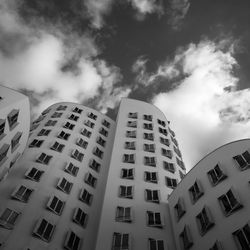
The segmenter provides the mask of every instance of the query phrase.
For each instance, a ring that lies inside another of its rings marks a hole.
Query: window
[[[144,139],[153,141],[154,139],[154,134],[152,133],[144,133],[143,136],[144,134]]]
[[[91,138],[90,137],[92,133],[86,129],[85,128],[81,130],[81,134],[87,137],[87,138]]]
[[[45,140],[40,140],[34,139],[30,144],[29,146],[30,148],[35,147],[40,147],[44,141]]]
[[[66,172],[72,175],[73,176],[77,176],[77,174],[79,170],[79,168],[70,162],[70,163],[66,165],[65,169],[65,173]]]
[[[170,129],[170,128],[169,126],[169,131],[172,136],[175,137],[175,135],[174,131]]]
[[[89,120],[85,120],[87,121],[84,121],[84,125],[91,128],[95,128],[94,127],[95,124]]]
[[[158,190],[154,190],[146,189],[145,192],[145,197],[146,201],[157,203],[159,203],[159,192]]]
[[[93,149],[93,154],[100,158],[101,160],[103,157],[103,153],[104,155],[103,151],[102,151],[97,147],[95,147],[94,151]]]
[[[157,120],[158,124],[164,127],[166,126],[166,125],[165,121],[158,119]]]
[[[143,126],[143,128],[149,130],[153,130],[153,124],[151,123],[144,123]]]
[[[100,166],[102,165],[93,159],[91,159],[89,163],[89,167],[91,168],[97,172],[101,171],[100,170]]]
[[[129,243],[130,237],[129,239],[129,234],[125,233],[120,233],[116,232],[113,234],[112,249],[113,250],[129,250],[130,248]]]
[[[161,148],[161,151],[162,155],[170,159],[172,159],[172,151],[170,150],[166,150],[168,149]]]
[[[214,168],[207,172],[209,179],[211,183],[211,184],[215,186],[216,185],[227,177],[223,172],[220,167],[218,163]]]
[[[13,153],[14,151],[18,146],[22,135],[22,133],[21,132],[17,132],[13,138],[12,137],[11,143],[11,147]]]
[[[127,123],[127,127],[131,127],[136,128],[137,126],[137,121],[128,121]]]
[[[169,140],[166,138],[160,137],[160,143],[165,144],[163,145],[169,146],[170,144]]]
[[[175,173],[175,167],[173,163],[168,163],[170,162],[163,161],[163,168],[168,171],[172,173]]]
[[[34,235],[47,242],[49,242],[53,234],[54,228],[55,230],[55,225],[54,225],[50,223],[46,220],[44,219],[40,219],[36,225],[36,226],[33,232]]]
[[[61,131],[58,135],[57,137],[64,140],[68,140],[68,139],[70,135],[70,134],[63,131]]]
[[[134,131],[126,131],[126,137],[131,138],[136,138],[136,130],[132,130]]]
[[[90,193],[85,189],[83,190],[82,190],[80,194],[80,198],[79,199],[85,203],[89,205],[91,205],[93,199],[93,195]]]
[[[82,139],[83,138],[78,138],[76,142],[76,146],[77,145],[83,148],[84,149],[86,149],[88,145],[88,142]]]
[[[147,211],[147,225],[150,226],[161,228],[163,227],[162,219],[161,218],[161,214],[158,212]]]
[[[83,110],[77,107],[75,107],[72,111],[76,113],[81,114]]]
[[[51,130],[46,129],[42,129],[38,134],[38,136],[48,136],[51,131]]]
[[[125,149],[134,150],[136,149],[135,141],[129,142],[130,141],[126,141],[125,144]]]
[[[164,250],[164,241],[162,240],[158,240],[149,238],[148,240],[149,242],[149,250]]]
[[[11,196],[12,196],[13,199],[16,199],[23,202],[28,202],[29,199],[31,194],[33,191],[33,190],[22,185],[20,186],[13,192]]]
[[[64,177],[60,179],[57,185],[57,188],[66,193],[69,194],[73,185],[74,184],[68,181],[67,181]]]
[[[108,131],[103,128],[102,127],[99,131],[99,133],[106,137],[108,136]]]
[[[154,157],[149,157],[145,156],[144,159],[144,164],[148,166],[152,166],[155,167],[156,165],[156,158]]]
[[[107,128],[111,127],[110,126],[110,122],[108,122],[108,121],[104,119],[102,122],[102,126],[103,125]]]
[[[135,163],[135,154],[124,154],[123,157],[123,162],[128,163],[133,163],[131,164]]]
[[[182,156],[181,152],[180,151],[177,147],[173,146],[174,150],[174,151],[177,155],[177,156],[181,158]]]
[[[195,203],[204,193],[201,185],[199,181],[197,180],[189,189],[189,191],[192,203]]]
[[[73,114],[72,114],[69,116],[68,117],[69,120],[77,121],[79,118],[80,117]]]
[[[174,137],[170,136],[172,141],[175,145],[176,146],[178,147],[178,143],[176,139]]]
[[[67,108],[67,106],[65,105],[61,105],[59,106],[58,106],[56,110],[60,111],[61,110],[66,110]]]
[[[235,190],[234,192],[232,188],[228,190],[227,193],[223,195],[218,198],[219,201],[223,211],[226,216],[230,215],[231,214],[239,209],[243,207],[241,203],[240,202],[238,195],[237,197]]]
[[[3,163],[7,158],[7,154],[9,149],[9,145],[7,144],[5,144],[1,147],[0,152],[0,163]]]
[[[11,229],[13,228],[20,213],[17,212],[8,208],[6,208],[3,212],[0,217],[0,225],[3,227],[7,229]]]
[[[127,198],[132,199],[133,197],[133,186],[120,186],[119,192],[119,196],[122,198]]]
[[[73,158],[79,161],[80,162],[82,162],[84,155],[84,154],[80,152],[76,149],[72,151],[71,156]]]
[[[56,120],[48,120],[45,124],[45,126],[55,126],[57,122]]]
[[[56,141],[54,143],[50,148],[53,150],[57,151],[58,152],[62,152],[62,151],[65,146],[64,144],[61,144]]]
[[[250,248],[250,227],[248,223],[241,228],[237,230],[232,233],[236,241],[237,246],[238,244],[239,249],[245,250],[249,250]]]
[[[73,221],[83,227],[85,227],[87,222],[87,217],[88,217],[86,213],[80,208],[76,208],[73,216]]]
[[[42,114],[43,115],[44,115],[50,112],[51,109],[47,109],[43,111]]]
[[[19,110],[15,109],[14,109],[8,114],[7,118],[9,125],[10,130],[11,130],[18,125],[17,119],[18,121]]]
[[[92,187],[95,187],[97,182],[97,178],[96,178],[90,173],[86,173],[85,178],[85,183],[86,183]]]
[[[44,154],[46,153],[41,153],[39,157],[37,158],[36,162],[43,164],[46,164],[47,165],[52,158],[52,156],[50,155]]]
[[[0,139],[1,139],[5,136],[4,132],[5,128],[5,120],[4,119],[0,119]]]
[[[178,201],[174,207],[175,212],[177,220],[178,220],[186,213],[185,209],[184,200],[181,198],[179,198]]]
[[[51,118],[60,118],[61,117],[63,113],[59,112],[54,112],[56,113],[52,114]]]
[[[69,231],[67,234],[64,244],[64,248],[68,250],[78,250],[80,249],[81,239],[80,237],[76,235],[73,231]]]
[[[157,172],[151,172],[145,171],[144,176],[145,181],[153,183],[158,183]]]
[[[33,120],[33,124],[38,123],[44,119],[46,117],[42,115],[40,115],[34,122]]]
[[[121,171],[121,178],[126,179],[130,179],[130,180],[134,179],[134,170],[133,168],[129,168],[129,169],[122,168]]]
[[[47,208],[53,212],[58,215],[61,215],[63,208],[65,204],[65,202],[64,202],[57,197],[55,196],[54,196],[50,198],[47,204]]]
[[[38,181],[37,182],[39,181],[41,177],[44,172],[45,171],[37,170],[39,169],[32,167],[34,168],[32,168],[25,173],[26,178],[30,179],[34,181]]]
[[[32,124],[31,128],[30,126],[30,131],[32,131],[36,129],[37,127],[38,129],[39,124]]]
[[[167,130],[160,127],[159,128],[159,132],[166,136],[168,135],[168,134]]]
[[[184,171],[186,169],[184,164],[183,161],[182,161],[177,157],[176,156],[176,161],[179,167],[181,167]]]
[[[132,221],[131,208],[132,207],[122,207],[118,206],[116,212],[116,221],[123,222],[130,222]]]
[[[91,112],[91,113],[88,114],[88,117],[94,120],[98,119],[97,118],[97,115],[96,115]]]
[[[169,187],[173,189],[176,188],[177,184],[177,179],[166,177],[165,178],[167,187]]]
[[[183,174],[182,171],[179,170],[179,174],[181,179],[183,179],[185,176],[184,172]]]
[[[188,226],[186,225],[185,225],[183,230],[180,234],[180,239],[183,246],[183,249],[186,250],[191,248],[193,244],[190,231]]]
[[[138,115],[137,116],[137,112],[129,112],[128,117],[129,118],[137,119]]]
[[[144,144],[144,151],[151,152],[155,152],[155,144]]]
[[[66,122],[63,127],[67,129],[72,130],[74,129],[75,125],[69,122]]]
[[[209,209],[206,207],[204,207],[201,211],[196,217],[199,230],[201,235],[204,235],[214,224],[212,216]]]
[[[106,142],[103,138],[99,136],[99,138],[98,136],[96,142],[103,147],[105,147]]]
[[[152,115],[145,115],[144,113],[143,118],[143,119],[148,121],[152,121]]]
[[[232,158],[237,162],[237,163],[241,170],[245,170],[245,169],[250,167],[250,153],[247,151],[243,152],[241,155],[237,155]]]
[[[217,239],[211,248],[208,249],[211,250],[223,250],[221,242],[220,243]]]

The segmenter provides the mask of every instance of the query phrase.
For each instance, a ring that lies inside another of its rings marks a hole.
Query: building
[[[184,249],[201,250],[199,249],[216,250],[233,250],[237,249],[242,250],[246,250],[250,249],[250,203],[249,194],[250,188],[249,184],[250,178],[250,139],[245,139],[226,144],[210,153],[194,166],[191,170],[171,194],[169,198],[170,215],[172,219],[173,231],[175,236],[176,250]]]
[[[0,184],[0,249],[10,250],[69,249],[75,250],[82,249],[94,250],[121,249],[143,249],[149,245],[151,250],[158,249],[174,248],[174,239],[171,229],[168,225],[170,220],[167,205],[167,197],[176,186],[185,173],[185,169],[174,133],[169,127],[169,123],[160,110],[153,106],[142,102],[128,99],[122,99],[116,122],[96,111],[78,104],[70,103],[58,103],[45,110],[37,120],[33,122],[27,148],[16,166],[5,181]]]
[[[16,162],[23,152],[25,148],[28,139],[30,123],[30,110],[28,97],[18,92],[6,87],[0,85],[0,182],[5,179],[10,171],[15,165]]]

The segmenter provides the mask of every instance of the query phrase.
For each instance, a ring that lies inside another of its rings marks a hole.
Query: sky
[[[67,101],[80,103],[100,111],[115,119],[121,97],[133,98],[154,104],[164,112],[176,134],[187,170],[191,169],[201,158],[219,146],[232,141],[249,137],[250,129],[250,0],[70,0],[0,0],[0,84],[13,88],[29,96],[31,104],[32,117],[38,116],[40,112],[55,102]]]

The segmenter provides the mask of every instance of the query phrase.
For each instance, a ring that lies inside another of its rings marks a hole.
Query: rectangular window
[[[129,138],[136,138],[136,130],[132,130],[134,131],[126,131],[126,137]]]
[[[154,154],[155,150],[155,144],[144,144],[144,151],[151,152],[153,152]]]
[[[181,171],[179,169],[179,174],[181,179],[183,179],[185,176],[185,174]]]
[[[88,142],[82,139],[83,138],[78,138],[76,142],[76,145],[80,146],[81,148],[86,149],[88,145]]]
[[[8,114],[7,118],[9,125],[10,130],[11,130],[18,125],[18,121],[17,123],[18,119],[19,111],[20,110],[14,109]]]
[[[175,167],[173,163],[168,163],[170,162],[163,161],[163,168],[168,171],[172,173],[175,173]]]
[[[179,198],[178,201],[174,207],[175,212],[177,220],[181,220],[179,219],[186,213],[184,201],[182,198]]]
[[[85,227],[87,223],[87,217],[88,217],[86,213],[80,208],[76,208],[73,216],[73,221],[83,227]]]
[[[144,174],[144,180],[148,182],[154,183],[158,183],[157,172],[151,172],[145,171]]]
[[[67,106],[65,105],[61,105],[59,106],[58,106],[56,110],[60,111],[61,110],[66,110],[67,108]]]
[[[49,242],[50,241],[54,231],[55,227],[56,226],[50,223],[46,220],[44,219],[40,219],[37,223],[35,228],[33,232],[34,235],[47,242]]]
[[[73,176],[77,176],[78,170],[79,172],[79,167],[76,166],[70,162],[70,163],[66,165],[65,169],[65,173],[66,172],[72,175]]]
[[[77,107],[76,107],[71,111],[79,114],[81,114],[83,110]]]
[[[88,114],[88,117],[94,120],[98,119],[97,118],[97,115],[96,115],[91,112],[91,113]]]
[[[219,202],[225,215],[227,216],[231,214],[239,209],[243,207],[243,206],[240,202],[240,200],[238,196],[237,197],[235,190],[234,192],[232,188],[225,192],[227,193],[219,197],[218,198]]]
[[[0,164],[4,162],[5,160],[6,158],[7,160],[7,154],[10,146],[7,144],[5,144],[1,147],[0,152]]]
[[[144,133],[143,136],[144,134],[144,139],[152,141],[154,140],[154,134],[152,133]]]
[[[44,115],[50,112],[51,109],[47,109],[43,111],[42,114],[43,115]]]
[[[94,123],[89,120],[85,120],[84,123],[84,125],[90,128],[94,128],[95,123]]]
[[[58,135],[57,137],[64,140],[68,140],[68,139],[70,135],[70,134],[63,131],[61,131]]]
[[[123,157],[123,162],[126,163],[130,163],[134,164],[135,162],[135,154],[124,154]]]
[[[89,185],[94,188],[96,187],[97,179],[98,178],[96,178],[90,173],[86,173],[85,178],[85,183]]]
[[[46,126],[55,126],[57,122],[56,120],[48,120],[45,125]]]
[[[170,129],[170,128],[169,126],[169,131],[172,136],[175,137],[175,135],[174,131]]]
[[[68,181],[64,178],[61,178],[58,183],[57,186],[57,188],[66,193],[69,194],[73,185],[74,184]]]
[[[34,181],[38,181],[36,182],[40,181],[40,179],[42,175],[44,172],[44,171],[39,170],[36,168],[32,167],[32,168],[28,170],[25,174],[26,178],[30,179]]]
[[[170,136],[172,141],[175,145],[177,147],[178,147],[178,143],[176,139],[172,136]]]
[[[186,169],[184,164],[183,161],[182,161],[177,157],[176,156],[176,161],[179,167],[181,167],[182,170],[185,170]]]
[[[13,138],[12,138],[11,142],[11,146],[12,152],[18,147],[22,134],[21,132],[17,132]]]
[[[51,130],[46,129],[42,129],[38,134],[38,136],[48,136],[51,131]]]
[[[50,155],[44,154],[46,153],[41,153],[40,155],[36,160],[36,162],[43,164],[48,165],[50,160],[52,159],[52,156]]]
[[[81,242],[81,238],[74,233],[73,231],[69,231],[67,234],[64,244],[64,248],[67,250],[79,250],[80,248]]]
[[[53,212],[58,215],[61,215],[63,208],[65,204],[65,202],[64,202],[57,197],[55,196],[54,196],[50,198],[47,204],[47,208]]]
[[[133,168],[129,168],[129,169],[122,168],[121,171],[121,178],[126,179],[130,179],[130,180],[134,179],[134,170]]]
[[[158,124],[164,127],[166,126],[166,125],[165,121],[158,119],[157,120]]]
[[[156,165],[156,158],[154,157],[149,157],[145,156],[144,159],[144,164],[148,166],[152,166],[155,167]]]
[[[30,126],[30,131],[32,131],[36,129],[37,127],[38,129],[39,124],[32,124],[31,128]]]
[[[153,130],[153,124],[151,123],[144,123],[143,126],[143,128],[149,130]]]
[[[129,234],[124,233],[120,233],[116,232],[113,234],[112,249],[113,250],[128,250],[130,249],[129,238]]]
[[[97,160],[91,159],[89,163],[89,167],[96,171],[97,172],[101,171],[100,170],[100,168],[101,164],[96,161]]]
[[[168,149],[161,148],[161,151],[162,155],[170,159],[172,159],[172,151],[170,150],[166,150]]]
[[[148,115],[144,114],[143,117],[143,119],[148,121],[152,121],[152,117],[153,119],[152,115]]]
[[[240,169],[243,170],[244,170],[250,167],[250,153],[247,151],[243,152],[241,155],[237,155],[232,158],[237,162],[237,163]]]
[[[161,228],[163,227],[162,219],[161,218],[161,214],[158,212],[147,211],[147,225],[149,226]]]
[[[129,142],[130,141],[126,141],[125,144],[125,149],[134,150],[136,149],[136,146],[135,141]]]
[[[100,158],[101,160],[103,157],[104,152],[102,151],[97,147],[95,147],[93,151],[93,154]]]
[[[103,147],[105,147],[106,142],[102,137],[98,136],[96,142]]]
[[[200,233],[203,236],[214,224],[210,211],[207,207],[204,207],[201,211],[196,217],[197,222]]]
[[[164,241],[162,240],[158,240],[149,238],[148,240],[149,242],[149,250],[164,250]]]
[[[104,119],[102,122],[102,126],[103,125],[107,128],[111,127],[110,126],[110,122],[108,122],[108,121]]]
[[[56,141],[55,140],[54,144],[49,148],[58,152],[62,152],[64,147],[66,146],[63,144],[61,144]]]
[[[177,179],[166,177],[165,178],[166,182],[166,186],[173,189],[176,188],[177,184]]]
[[[74,129],[75,125],[69,122],[66,122],[63,127],[67,129],[72,130]]]
[[[232,233],[234,237],[239,248],[240,249],[245,250],[249,250],[250,248],[250,227],[248,223],[241,228],[237,230]]]
[[[133,186],[120,186],[119,193],[119,197],[124,198],[132,199],[133,197]]]
[[[160,199],[159,201],[159,190],[154,190],[146,189],[145,192],[145,197],[146,201],[155,203],[159,203]]]
[[[129,112],[128,114],[128,118],[130,118],[137,119],[138,115],[137,112]]]
[[[54,112],[51,117],[52,118],[60,118],[61,117],[63,113],[59,112]]]
[[[165,144],[163,145],[169,146],[170,144],[169,140],[166,138],[160,137],[160,143]]]
[[[76,149],[72,151],[71,156],[73,158],[79,161],[80,162],[82,162],[84,155],[84,154],[80,152]]]
[[[93,199],[93,195],[90,193],[85,189],[83,189],[80,194],[80,195],[79,199],[88,205],[91,205]]]
[[[214,168],[207,172],[209,179],[212,185],[214,186],[216,185],[227,177],[223,172],[220,167],[218,163]]]
[[[13,228],[20,213],[17,212],[11,209],[7,208],[3,211],[3,212],[0,217],[0,225],[5,228],[8,229],[13,229]]]
[[[177,155],[178,157],[182,158],[182,156],[181,152],[177,147],[173,146],[174,150],[174,151]]]
[[[11,198],[24,202],[28,202],[29,199],[31,194],[32,194],[33,190],[33,189],[28,188],[22,185],[20,186],[13,192],[11,196],[13,197]]]
[[[79,118],[80,117],[73,114],[69,115],[68,118],[70,120],[77,121]]]
[[[108,131],[106,130],[102,127],[99,131],[99,133],[106,137],[108,136]]]
[[[159,132],[166,136],[168,135],[168,134],[167,130],[160,127],[159,128]]]
[[[190,231],[188,226],[186,225],[185,225],[183,230],[180,234],[180,239],[184,250],[190,249],[192,247],[193,243]]]
[[[92,134],[90,130],[89,132],[88,130],[84,128],[84,129],[81,130],[81,134],[87,137],[88,138],[90,138],[91,134]]]
[[[195,203],[204,193],[201,185],[199,181],[197,180],[189,189],[189,191],[192,203]]]
[[[131,127],[136,128],[137,126],[137,121],[128,121],[127,123],[127,127]]]
[[[131,207],[122,207],[118,206],[116,212],[116,221],[123,222],[131,222],[132,220]]]
[[[6,135],[4,134],[5,128],[5,120],[4,119],[0,119],[0,139],[1,139]]]

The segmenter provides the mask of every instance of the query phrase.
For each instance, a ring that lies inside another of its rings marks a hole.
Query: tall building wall
[[[114,142],[106,188],[102,210],[97,242],[95,250],[120,249],[175,249],[175,245],[171,229],[170,219],[167,204],[168,196],[172,191],[183,176],[185,172],[184,167],[175,137],[174,132],[170,129],[168,121],[161,111],[152,105],[139,101],[124,98],[121,102],[116,122],[117,123]],[[133,174],[126,173],[130,169]]]

